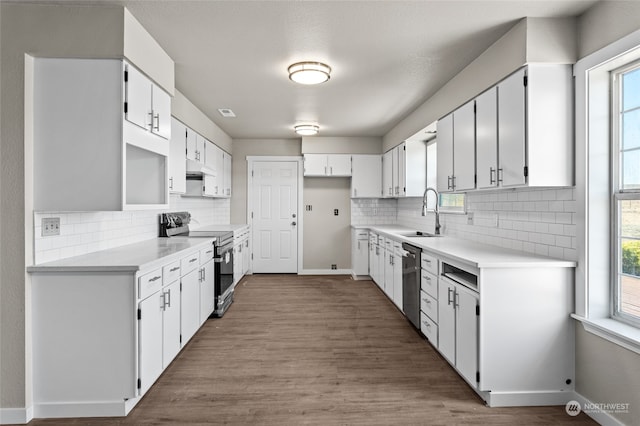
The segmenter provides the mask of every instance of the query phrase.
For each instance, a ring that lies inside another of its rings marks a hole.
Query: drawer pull
[[[423,323],[425,326],[426,327],[430,329],[431,325],[431,324],[425,321],[423,321]]]
[[[214,250],[209,250],[204,253],[208,254],[211,254],[213,251]]]
[[[155,277],[154,277],[148,280],[149,282],[153,282],[157,281],[157,280],[162,278],[162,276],[157,276]]]
[[[427,276],[423,275],[423,278],[428,281],[430,282],[431,280],[431,278]]]
[[[431,303],[431,301],[427,299],[422,299],[426,304],[430,305]]]
[[[175,267],[170,269],[170,272],[174,272],[180,269],[180,267],[178,266]]]
[[[194,259],[190,259],[189,262],[190,263],[192,263],[198,260],[198,258],[192,258]]]

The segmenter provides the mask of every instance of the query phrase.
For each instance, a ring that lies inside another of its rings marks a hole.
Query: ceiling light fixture
[[[319,126],[315,124],[300,124],[294,126],[294,129],[297,134],[303,136],[311,136],[316,135],[319,131]]]
[[[330,78],[331,69],[328,65],[318,62],[300,62],[292,64],[288,68],[289,78],[293,81],[301,84],[310,85],[322,83],[328,81]]]

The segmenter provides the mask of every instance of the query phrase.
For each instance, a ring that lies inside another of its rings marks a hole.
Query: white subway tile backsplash
[[[34,213],[34,248],[36,264],[84,254],[96,251],[120,246],[157,237],[159,215],[163,210],[108,212],[56,212]],[[230,224],[230,200],[193,197],[182,197],[178,195],[171,195],[169,211],[187,211],[191,212],[194,227],[212,224]],[[42,237],[41,220],[48,217],[60,217],[60,235],[54,236]]]
[[[474,213],[473,225],[467,224],[467,215],[459,214],[441,214],[440,218],[443,234],[469,240],[482,242],[521,251],[570,260],[576,260],[576,229],[575,218],[576,206],[574,188],[546,189],[504,189],[491,192],[467,193],[467,211]],[[398,208],[393,222],[388,215],[388,223],[395,223],[428,232],[434,232],[434,215],[430,212],[425,218],[420,215],[422,203],[421,198],[406,198],[396,200],[383,200]],[[352,201],[352,223],[366,224],[378,218],[363,219],[362,214],[355,218],[356,210]],[[498,215],[498,227],[495,226],[494,216]],[[378,224],[385,222],[372,222]]]

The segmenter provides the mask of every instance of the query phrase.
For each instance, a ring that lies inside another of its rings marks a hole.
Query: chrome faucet
[[[440,235],[440,229],[441,227],[439,219],[439,195],[436,189],[432,187],[427,187],[423,195],[422,216],[426,216],[427,211],[427,195],[430,190],[435,193],[436,198],[435,211],[434,209],[435,215],[435,235]]]

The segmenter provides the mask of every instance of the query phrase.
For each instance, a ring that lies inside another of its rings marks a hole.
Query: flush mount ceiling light
[[[310,85],[322,83],[329,80],[331,71],[331,69],[328,65],[318,62],[299,62],[288,66],[289,78],[293,81],[301,84]]]
[[[319,126],[315,124],[300,124],[294,126],[294,129],[297,134],[303,136],[309,136],[316,135],[319,131]]]

